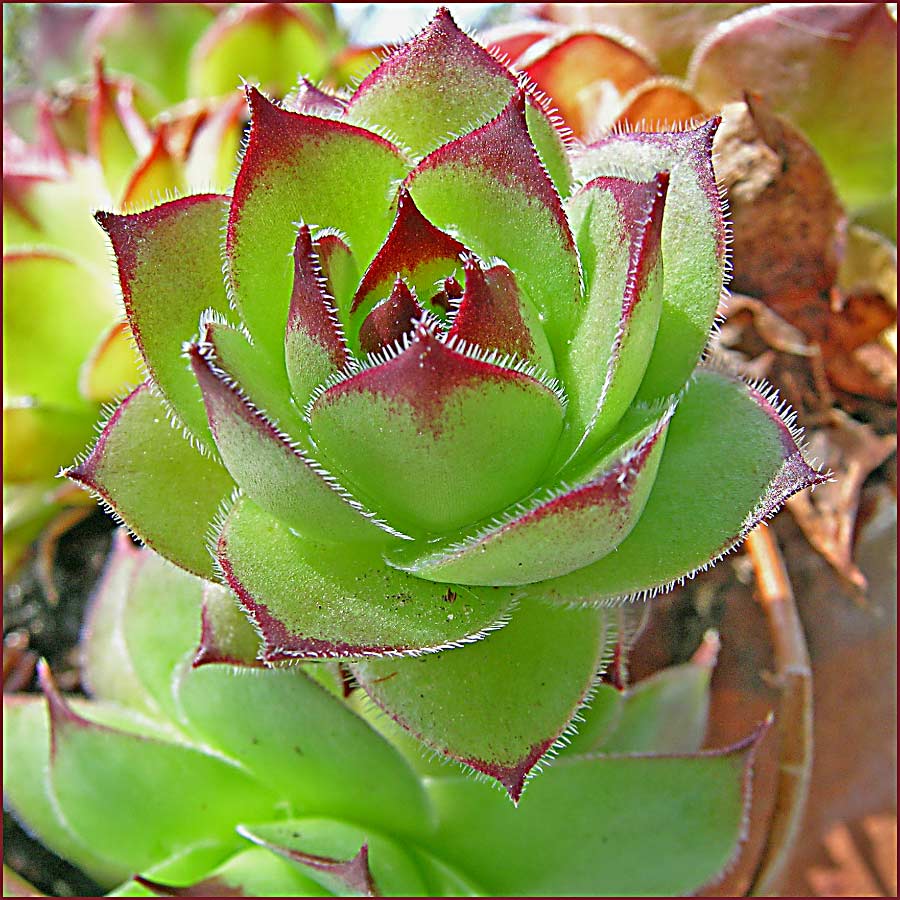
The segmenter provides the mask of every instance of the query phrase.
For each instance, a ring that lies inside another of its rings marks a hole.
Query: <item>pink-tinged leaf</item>
[[[186,185],[182,163],[169,151],[167,144],[167,128],[161,124],[157,129],[150,151],[138,164],[127,180],[123,192],[120,206],[125,210],[158,203],[168,194],[184,189]]]
[[[695,129],[678,132],[637,132],[609,135],[587,148],[575,162],[576,173],[588,180],[601,176],[623,177],[636,181],[648,181],[667,170],[670,176],[662,228],[663,304],[657,339],[638,396],[646,401],[679,392],[693,370],[707,342],[725,280],[727,232],[712,164],[712,141],[721,119],[715,117]]]
[[[367,510],[299,445],[270,421],[236,384],[232,374],[223,369],[212,344],[190,345],[188,352],[191,368],[200,386],[210,427],[224,465],[243,492],[270,514],[305,536],[320,540],[384,540],[387,533],[397,533]]]
[[[775,512],[792,494],[828,479],[807,465],[786,421],[760,391],[735,378],[707,369],[700,369],[680,402],[668,430],[665,450],[649,500],[638,523],[613,554],[572,573],[526,588],[527,595],[571,602],[613,601],[628,596],[653,596],[705,568],[738,545],[752,528]]]
[[[471,254],[464,257],[465,288],[451,327],[448,332],[448,341],[463,341],[468,345],[499,352],[528,360],[550,375],[556,372],[555,361],[536,310],[522,294],[511,270],[505,265],[496,265],[485,271]]]
[[[262,636],[266,661],[415,654],[471,640],[502,623],[512,604],[512,592],[495,588],[474,589],[426,582],[387,567],[375,551],[359,544],[320,544],[297,536],[285,525],[267,514],[243,497],[237,501],[222,527],[217,546],[218,562],[228,584]],[[458,598],[459,604],[450,610],[450,598]]]
[[[580,477],[568,477],[565,471],[561,486],[538,492],[479,527],[419,547],[415,544],[390,551],[385,558],[392,565],[423,579],[471,584],[517,585],[538,582],[579,569],[614,551],[638,522],[653,486],[665,442],[665,433],[673,411],[671,407],[648,425],[644,421],[612,450],[580,473]]]
[[[315,388],[346,365],[350,358],[342,327],[338,319],[334,297],[328,294],[326,282],[308,225],[303,225],[299,230],[293,250],[294,276],[285,336],[285,363],[292,393],[298,404],[305,404]]]
[[[294,819],[289,821],[237,827],[238,833],[254,843],[297,863],[321,886],[339,896],[424,896],[429,893],[410,846],[402,846],[376,832],[340,821],[325,819]]]
[[[154,381],[170,406],[196,439],[208,447],[211,442],[197,387],[181,356],[182,343],[196,336],[201,313],[211,308],[224,315],[229,309],[221,273],[220,232],[228,202],[226,197],[214,194],[203,194],[176,200],[138,214],[122,215],[98,212],[97,220],[109,236],[117,260],[119,279],[127,316],[140,353]]]
[[[130,90],[106,78],[101,61],[98,57],[94,65],[94,92],[90,102],[88,117],[88,150],[101,166],[109,192],[114,198],[120,195],[134,166],[149,140],[147,128],[134,108]]]
[[[260,659],[260,639],[240,607],[234,595],[226,588],[209,581],[203,583],[203,596],[201,612],[201,637],[192,665],[196,667],[211,664],[226,664],[247,667],[259,667],[263,665]]]
[[[32,885],[10,868],[4,865],[2,872],[2,891],[4,897],[44,897],[49,896],[39,891]]]
[[[343,860],[311,853],[298,849],[274,843],[269,839],[259,836],[259,829],[242,828],[239,833],[261,846],[309,869],[326,889],[339,896],[382,896],[376,885],[369,866],[368,843],[363,843],[354,856]],[[263,827],[263,835],[267,831]]]
[[[136,351],[127,322],[121,321],[112,324],[102,335],[81,367],[79,375],[79,392],[85,399],[96,402],[106,402],[122,395],[123,391],[133,389],[142,379],[139,355]]]
[[[3,255],[3,345],[10,361],[15,356],[15,364],[4,365],[4,392],[7,397],[28,397],[50,406],[76,409],[85,405],[77,387],[79,369],[99,337],[117,317],[115,299],[106,279],[100,277],[80,259],[49,249],[27,249]],[[73,296],[78,298],[77,326],[72,321]],[[41,352],[43,348],[52,348],[52,352]]]
[[[396,217],[387,238],[365,273],[354,296],[351,312],[361,311],[361,315],[366,315],[377,302],[388,296],[398,275],[405,277],[424,304],[437,291],[436,282],[460,268],[461,259],[466,250],[462,243],[436,227],[423,216],[404,187],[398,196]]]
[[[555,385],[543,383],[527,372],[505,368],[453,350],[425,325],[420,325],[397,356],[336,383],[320,394],[310,406],[311,435],[323,454],[323,461],[358,488],[383,515],[406,531],[440,533],[469,524],[521,497],[532,488],[547,464],[562,430],[563,406]],[[441,472],[440,479],[425,479],[426,472]]]
[[[562,735],[587,696],[602,665],[611,635],[608,628],[609,612],[594,609],[566,610],[535,602],[517,608],[508,626],[479,642],[435,656],[411,660],[376,660],[353,663],[350,668],[371,699],[397,722],[435,750],[499,781],[517,803],[530,773]],[[456,596],[448,608],[454,611],[464,599]]]
[[[569,391],[567,433],[560,449],[564,456],[577,453],[581,457],[592,454],[612,432],[637,393],[653,350],[662,309],[664,276],[661,241],[669,174],[664,172],[647,182],[601,176],[588,183],[568,203],[569,214],[579,241],[579,250],[589,285],[584,312],[559,367]]]
[[[417,301],[415,295],[398,274],[390,295],[369,312],[360,327],[358,341],[361,352],[365,354],[377,354],[384,349],[400,344],[404,336],[412,331],[415,323],[421,320],[424,315],[424,311]]]
[[[886,3],[813,3],[784,7],[769,3],[724,22],[695,49],[687,78],[702,101],[712,108],[741,99],[746,91],[760,93],[776,113],[784,115],[805,134],[822,158],[841,196],[853,210],[879,201],[896,186],[897,78],[897,21]]]
[[[220,15],[195,46],[191,55],[188,79],[188,96],[222,96],[239,86],[241,78],[254,81],[276,94],[284,95],[296,81],[298,70],[315,78],[323,74],[330,55],[325,31],[313,16],[296,4],[274,3],[254,3],[235,6]]]
[[[84,460],[63,472],[67,477],[97,495],[113,513],[121,517],[132,531],[161,555],[190,572],[205,577],[212,577],[212,563],[205,542],[205,535],[217,511],[234,489],[234,481],[223,467],[191,446],[186,438],[169,423],[167,406],[145,385],[141,385],[122,402],[105,425],[94,447]],[[153,459],[153,466],[146,465],[147,459]]]
[[[347,115],[350,120],[361,124],[376,123],[387,128],[416,155],[425,155],[455,134],[465,131],[496,116],[508,102],[515,89],[515,79],[494,57],[458,27],[447,9],[440,8],[427,26],[412,39],[395,50],[361,82],[349,101]]]
[[[325,280],[327,294],[335,299],[342,321],[348,321],[349,311],[355,291],[360,281],[360,269],[349,246],[340,236],[327,230],[317,232],[315,240],[319,261]]]
[[[598,29],[585,29],[572,32],[568,30],[549,36],[529,47],[516,61],[517,68],[526,72],[539,88],[552,98],[567,125],[581,138],[588,133],[591,115],[602,115],[605,109],[608,115],[617,105],[621,96],[640,83],[659,73],[650,54],[632,40],[617,32]]]
[[[230,191],[233,183],[236,164],[239,154],[247,110],[245,98],[241,92],[235,92],[231,97],[218,104],[198,128],[191,141],[185,162],[185,176],[188,184],[195,188],[199,186],[209,187],[218,192]]]
[[[315,85],[307,77],[302,77],[284,101],[284,107],[294,112],[318,116],[326,118],[341,118],[344,114],[347,104],[346,100]]]
[[[516,64],[518,59],[524,51],[556,30],[555,26],[551,24],[537,21],[527,21],[498,26],[483,33],[482,38],[488,50],[495,54],[500,54],[512,64]]]
[[[283,353],[283,341],[293,273],[290,253],[297,235],[294,222],[303,221],[311,226],[338,228],[346,236],[357,260],[366,265],[383,241],[390,224],[391,186],[409,171],[402,153],[390,142],[362,128],[334,120],[295,113],[279,108],[254,88],[247,87],[251,118],[249,141],[234,188],[226,235],[227,267],[236,302],[256,341],[274,355]]]
[[[530,137],[525,118],[525,95],[519,90],[494,120],[446,144],[421,161],[405,182],[420,211],[439,228],[452,229],[465,236],[467,245],[483,258],[501,257],[515,273],[521,289],[542,315],[551,345],[557,348],[568,335],[577,310],[581,289],[578,256],[559,194],[541,162]]]
[[[113,727],[89,720],[74,710],[58,692],[45,665],[38,669],[50,717],[50,790],[61,814],[77,836],[91,846],[115,848],[116,858],[132,870],[141,870],[197,841],[227,841],[241,816],[267,817],[277,799],[242,768],[185,741],[171,742],[148,721],[139,733],[122,731],[118,720]],[[160,778],[165,778],[166,791],[159,791]],[[119,802],[107,802],[114,795]]]

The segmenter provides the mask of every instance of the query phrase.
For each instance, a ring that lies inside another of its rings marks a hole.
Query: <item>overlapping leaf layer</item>
[[[233,609],[210,603],[204,616],[205,658],[256,665],[327,658],[346,660],[373,701],[426,745],[500,781],[517,802],[529,774],[558,742],[602,672],[610,637],[602,605],[665,588],[715,560],[793,493],[819,481],[767,393],[711,368],[698,368],[724,284],[727,237],[710,155],[717,119],[689,131],[612,135],[575,151],[535,93],[440,10],[420,34],[386,58],[347,98],[307,90],[295,103],[277,103],[248,85],[249,137],[231,194],[194,194],[133,215],[99,214],[114,251],[129,324],[150,376],[108,420],[94,449],[67,474],[102,497],[141,539],[179,566],[228,587],[262,640],[233,643]]]

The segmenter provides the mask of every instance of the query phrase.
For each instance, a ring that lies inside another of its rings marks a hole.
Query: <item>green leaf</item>
[[[234,482],[223,467],[197,450],[168,422],[166,405],[142,384],[122,402],[105,425],[94,447],[84,460],[64,472],[67,477],[98,495],[128,526],[140,539],[166,558],[190,572],[205,577],[212,576],[212,562],[205,543],[208,530],[217,511],[234,489]]]
[[[121,6],[99,10],[92,23],[92,49],[102,54],[105,64],[112,73],[130,73],[159,92],[169,104],[174,104],[188,97],[186,78],[187,62],[192,48],[201,34],[213,21],[214,13],[207,5],[200,3],[166,4],[149,6]]]
[[[181,848],[202,839],[228,841],[239,818],[269,816],[277,800],[239,767],[189,745],[137,735],[86,720],[67,706],[45,675],[44,680],[51,720],[50,788],[61,814],[80,838],[91,846],[103,846],[127,867],[136,871],[160,862]]]
[[[440,532],[466,525],[501,508],[528,492],[546,468],[562,428],[563,408],[556,390],[527,373],[495,365],[453,350],[426,325],[420,325],[399,355],[328,387],[310,406],[310,430],[326,464],[398,527],[409,533]],[[415,473],[441,473],[426,483]]]
[[[470,130],[496,116],[509,101],[516,88],[515,80],[506,69],[483,48],[458,27],[446,8],[440,8],[427,26],[410,41],[403,44],[363,80],[349,101],[347,115],[349,120],[365,126],[376,124],[388,129],[417,156],[423,156],[454,136]]]
[[[161,711],[155,699],[149,695],[137,672],[125,641],[124,611],[135,576],[143,561],[143,556],[130,539],[125,529],[119,529],[115,535],[111,551],[99,582],[88,606],[80,641],[82,683],[89,696],[158,716]]]
[[[229,309],[221,272],[220,235],[228,199],[221,195],[201,194],[166,203],[145,212],[129,215],[97,213],[97,220],[109,236],[116,257],[121,288],[130,325],[145,364],[167,401],[197,440],[209,449],[212,444],[197,387],[181,356],[182,344],[198,334],[200,314],[209,309],[225,314]]]
[[[237,600],[227,588],[206,580],[202,587],[201,628],[200,640],[193,662],[194,666],[217,663],[256,667],[262,665],[259,659],[261,652],[259,636],[241,609]]]
[[[50,850],[81,868],[102,885],[114,884],[129,874],[128,865],[116,860],[114,852],[107,858],[97,851],[100,845],[93,845],[79,838],[62,818],[49,793],[46,777],[50,750],[49,722],[45,703],[39,695],[3,695],[3,776],[4,806],[12,811],[16,818]]]
[[[583,314],[561,364],[561,373],[569,394],[566,438],[562,444],[569,453],[591,454],[609,436],[637,393],[653,348],[662,309],[663,275],[661,252],[661,234],[668,175],[664,173],[647,183],[603,177],[592,180],[569,201],[567,209],[576,237],[588,287]]]
[[[243,79],[259,83],[265,89],[280,95],[286,94],[296,81],[299,71],[316,80],[324,73],[330,54],[323,27],[296,4],[249,4],[223,12],[195,47],[191,56],[188,78],[188,96],[212,97],[227,94],[238,87]]]
[[[709,709],[709,687],[719,643],[715,633],[704,637],[704,643],[690,662],[665,668],[624,691],[621,715],[612,733],[596,743],[594,748],[608,754],[641,753],[664,754],[693,754],[699,750],[705,738]]]
[[[358,544],[321,544],[296,536],[286,525],[272,518],[247,499],[240,498],[226,519],[218,541],[218,560],[228,583],[264,638],[266,660],[418,653],[474,638],[502,621],[513,601],[510,591],[494,588],[476,589],[426,582],[386,567],[374,550]],[[451,595],[459,598],[459,606],[450,609]]]
[[[116,304],[107,284],[77,259],[59,251],[36,249],[6,254],[3,261],[3,341],[6,360],[4,367],[4,393],[8,396],[30,396],[50,406],[65,407],[84,407],[78,388],[79,369],[99,336],[116,318]],[[77,322],[73,322],[73,298],[77,298]],[[52,347],[53,353],[43,352]]]
[[[224,865],[239,855],[231,841],[231,846],[213,841],[202,841],[188,847],[182,848],[171,857],[144,870],[142,875],[146,877],[144,885],[133,879],[120,885],[106,896],[122,896],[155,897],[161,895],[162,891],[154,890],[145,885],[151,879],[161,882],[165,881],[167,885],[194,884],[209,876],[218,867]]]
[[[439,811],[441,826],[430,844],[436,854],[481,884],[490,896],[675,896],[696,892],[722,872],[734,856],[744,832],[751,760],[757,736],[729,750],[692,757],[668,758],[567,757],[558,759],[532,786],[518,809],[466,778],[433,779],[428,788]]]
[[[595,602],[636,594],[652,595],[695,573],[740,543],[751,528],[778,509],[789,495],[825,480],[805,462],[786,424],[761,392],[735,378],[710,370],[699,370],[678,407],[670,425],[655,485],[639,522],[613,554],[576,572],[525,589],[530,594],[568,602]]]
[[[671,406],[648,425],[629,434],[613,451],[571,477],[565,471],[559,485],[539,491],[502,512],[486,524],[426,544],[414,543],[390,549],[384,557],[391,565],[422,578],[437,581],[455,581],[465,584],[519,585],[537,582],[578,569],[612,552],[637,524],[652,489],[665,443],[665,435],[673,410]]]
[[[352,663],[351,670],[374,702],[430,747],[498,780],[517,803],[529,774],[566,729],[600,672],[609,640],[606,612],[592,609],[566,610],[532,601],[519,607],[506,627],[476,644],[413,660],[376,660]],[[463,598],[454,598],[451,610]]]
[[[96,418],[96,408],[78,409],[50,406],[34,401],[30,398],[11,398],[3,407],[3,477],[5,483],[26,483],[40,479],[50,479],[83,448],[92,435],[92,426]]]
[[[96,402],[108,402],[122,396],[123,392],[133,390],[143,379],[139,362],[139,357],[132,340],[130,330],[126,322],[117,320],[103,333],[80,368],[79,377],[79,391],[85,399]]]
[[[375,832],[332,819],[305,818],[249,826],[241,825],[238,830],[245,838],[299,864],[308,875],[328,891],[339,896],[424,896],[425,885],[415,862],[397,843]]]
[[[231,373],[221,369],[212,344],[190,345],[188,351],[191,367],[200,386],[211,430],[225,466],[244,493],[268,513],[297,531],[315,540],[384,540],[387,534],[399,534],[367,510],[305,450],[264,416],[239,388]]]
[[[366,265],[382,242],[389,228],[393,185],[404,177],[409,168],[401,152],[386,139],[347,123],[295,113],[279,108],[253,87],[246,89],[252,118],[248,143],[234,189],[226,236],[227,271],[239,311],[257,343],[273,354],[282,355],[293,273],[291,255],[298,221],[314,226],[338,228],[346,235],[358,261]]]
[[[576,175],[586,181],[602,176],[618,176],[640,181],[654,179],[659,172],[668,171],[670,176],[662,227],[663,305],[656,342],[638,396],[645,400],[673,394],[682,389],[706,344],[723,287],[726,261],[726,229],[712,165],[712,141],[720,120],[716,116],[698,128],[682,132],[635,132],[609,135],[584,150],[575,163]]]
[[[337,816],[414,835],[429,828],[430,814],[420,782],[397,751],[340,701],[296,668],[235,670],[227,666],[211,665],[193,669],[184,666],[174,685],[186,726],[211,746],[241,762],[244,767],[281,798],[287,800],[294,814]]]
[[[405,182],[419,209],[431,222],[465,240],[467,246],[484,258],[499,257],[515,272],[521,290],[541,313],[550,343],[557,350],[568,337],[577,311],[581,288],[578,255],[559,194],[538,157],[527,128],[525,115],[526,97],[520,90],[494,119],[476,130],[469,132],[434,151],[417,165]]]

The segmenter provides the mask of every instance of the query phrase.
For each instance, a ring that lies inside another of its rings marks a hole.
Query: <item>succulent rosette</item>
[[[684,894],[712,881],[733,859],[743,834],[751,761],[759,732],[733,747],[698,752],[705,730],[716,638],[706,637],[692,660],[664,670],[626,689],[600,684],[590,718],[574,742],[532,788],[518,810],[499,792],[466,776],[459,767],[432,761],[328,662],[244,672],[225,665],[192,666],[198,642],[205,658],[251,651],[257,637],[246,620],[236,618],[227,640],[212,646],[200,614],[221,607],[238,616],[225,589],[179,570],[147,549],[138,552],[122,529],[87,614],[80,647],[81,682],[89,697],[61,694],[46,665],[39,672],[44,694],[4,694],[4,802],[25,828],[115,896],[447,896]]]
[[[226,585],[259,634],[259,646],[223,658],[251,665],[342,659],[373,702],[426,745],[496,779],[518,800],[529,773],[556,746],[594,687],[616,634],[607,606],[663,591],[727,552],[790,495],[822,479],[804,460],[778,403],[765,389],[699,364],[727,271],[726,230],[709,152],[717,119],[686,132],[616,134],[573,153],[538,97],[440,10],[423,32],[391,54],[346,98],[308,86],[286,108],[248,86],[251,128],[232,193],[191,195],[132,215],[97,214],[115,253],[128,320],[150,376],[113,411],[93,449],[65,474],[98,495],[150,547],[188,571]],[[209,646],[232,629],[233,609],[219,607],[204,616]]]

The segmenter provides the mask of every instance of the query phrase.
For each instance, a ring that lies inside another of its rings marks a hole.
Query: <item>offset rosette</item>
[[[271,663],[342,658],[374,701],[428,746],[497,778],[517,800],[531,769],[553,748],[593,689],[616,634],[604,606],[665,588],[719,558],[793,493],[822,479],[803,459],[789,427],[765,391],[708,368],[697,369],[724,285],[726,233],[710,157],[716,119],[687,132],[615,135],[573,153],[537,96],[441,11],[418,36],[388,57],[350,96],[289,110],[248,86],[251,130],[232,194],[188,196],[136,215],[98,215],[113,245],[129,321],[150,378],[119,405],[91,452],[66,474],[102,497],[149,546],[190,572],[225,583],[261,638],[259,652],[218,653],[216,636],[233,632],[228,605],[205,611],[203,659]]]

